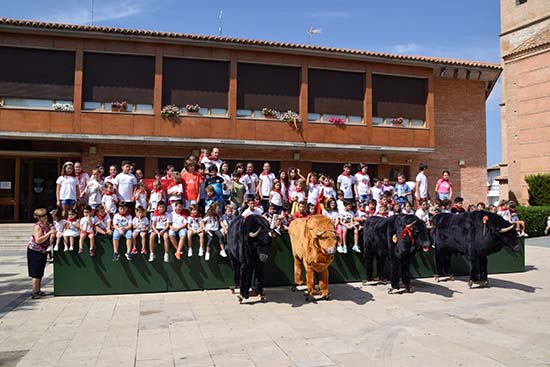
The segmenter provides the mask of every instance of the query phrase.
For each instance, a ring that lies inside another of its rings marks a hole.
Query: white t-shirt
[[[135,199],[135,203],[137,208],[138,206],[144,209],[145,211],[147,208],[147,192],[136,192]]]
[[[356,180],[355,176],[351,175],[347,176],[342,174],[338,176],[337,181],[340,185],[340,190],[343,191],[345,200],[346,199],[353,199],[353,185],[355,184]]]
[[[337,225],[339,217],[339,213],[337,210],[333,211],[329,211],[325,209],[323,209],[322,214],[327,217],[330,218],[334,225]]]
[[[153,211],[156,210],[159,201],[164,200],[164,193],[162,190],[156,191],[157,190],[152,190],[149,199],[149,211]]]
[[[272,191],[271,190],[270,196],[271,194],[271,198],[270,202],[275,205],[280,206],[284,205],[283,204],[283,197],[281,193],[282,192]]]
[[[250,175],[246,174],[243,174],[239,180],[246,188],[246,195],[253,195],[257,192],[256,191],[257,184],[259,180],[258,176],[254,173]]]
[[[420,182],[420,183],[417,189],[417,194],[418,194],[420,198],[427,198],[428,196],[428,184],[426,175],[422,172],[419,172],[416,177],[416,182]]]
[[[141,232],[145,232],[148,230],[149,226],[149,222],[148,218],[144,216],[143,218],[134,217],[132,221],[132,225],[134,230],[140,230]]]
[[[54,221],[54,227],[56,232],[61,233],[63,232],[66,221],[65,219],[61,219],[60,221]]]
[[[122,227],[126,227],[131,224],[132,220],[132,218],[130,214],[128,214],[124,216],[118,213],[117,212],[114,216],[113,221],[113,226]]]
[[[101,203],[102,195],[102,186],[98,181],[93,178],[91,178],[88,182],[86,187],[86,191],[89,196],[88,197],[88,204],[91,205],[97,205]]]
[[[80,228],[81,232],[92,233],[94,233],[95,227],[97,223],[97,218],[95,217],[88,218],[83,216],[80,220]]]
[[[137,184],[137,180],[134,175],[130,174],[120,173],[115,177],[115,184],[117,187],[117,191],[122,201],[127,202],[132,202],[134,190],[135,185]]]
[[[429,219],[429,210],[424,211],[422,208],[420,208],[416,210],[415,215],[421,220],[426,223]]]
[[[190,229],[196,232],[197,231],[200,229],[200,224],[202,220],[203,219],[199,216],[195,217],[191,216],[190,215],[187,219],[188,224]]]
[[[368,195],[370,190],[370,176],[367,174],[365,174],[361,171],[355,174],[355,177],[357,184],[358,195]]]
[[[172,222],[172,218],[170,214],[165,212],[165,213],[157,215],[152,217],[152,222],[155,222],[155,228],[158,230],[163,230],[166,226],[166,224],[170,224]]]
[[[202,221],[203,221],[205,230],[208,231],[215,231],[220,229],[220,223],[219,218],[215,218],[210,216],[205,216]]]
[[[100,218],[97,214],[96,217],[96,222],[99,226],[101,228],[104,230],[108,228],[110,221],[111,223],[111,218],[109,214],[105,213],[107,214],[102,218]]]
[[[223,163],[223,161],[219,159],[215,160],[211,160],[208,156],[204,156],[201,160],[200,164],[201,162],[203,165],[204,163],[207,173],[210,166],[214,165],[217,167],[218,171],[219,172],[220,172],[221,166]]]
[[[183,185],[180,183],[167,188],[167,193],[169,202],[178,201],[176,200],[181,200],[183,195]]]
[[[231,176],[227,174],[220,174],[218,175],[224,179],[225,188],[222,187],[222,194],[227,196],[230,195],[230,187],[232,180],[231,181]]]
[[[380,187],[373,186],[371,189],[372,198],[378,202],[382,196],[383,194],[383,189]]]
[[[102,198],[101,203],[105,208],[108,213],[112,213],[112,214],[116,213],[117,207],[116,202],[117,204],[117,198],[115,194],[103,194]]]
[[[324,186],[320,189],[322,190],[323,197],[326,201],[329,197],[330,198],[336,199],[336,192],[332,186]]]
[[[247,209],[243,211],[241,215],[244,217],[246,217],[250,215],[262,215],[263,211],[256,207],[253,209],[247,208]]]
[[[60,186],[59,197],[60,200],[77,200],[76,195],[76,188],[78,185],[78,180],[73,176],[59,176],[56,182]]]
[[[343,223],[348,224],[352,224],[353,222],[353,218],[356,216],[354,212],[350,210],[351,211],[342,210],[339,214],[340,221]]]
[[[309,183],[308,191],[307,202],[308,203],[315,205],[317,204],[321,187],[317,182],[317,184]]]
[[[172,224],[174,228],[178,228],[185,227],[187,224],[187,220],[185,216],[181,214],[174,211],[172,214]]]
[[[273,173],[265,174],[261,173],[258,178],[260,182],[260,195],[262,195],[262,197],[268,197],[272,189],[274,180],[276,179],[275,175]]]

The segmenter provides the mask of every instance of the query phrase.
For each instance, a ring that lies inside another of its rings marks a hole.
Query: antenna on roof
[[[94,0],[91,0],[91,24],[93,27],[94,23]]]
[[[221,10],[219,11],[218,22],[218,28],[219,36],[222,36],[222,30],[223,32],[222,24],[223,18],[222,20],[223,14],[223,10]]]
[[[311,39],[313,34],[320,34],[321,32],[321,28],[316,28],[310,27],[308,31],[307,30],[308,40],[308,44],[312,43],[311,42]]]

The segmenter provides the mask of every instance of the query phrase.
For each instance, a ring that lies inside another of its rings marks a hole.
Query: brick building
[[[501,118],[502,124],[502,153],[501,174],[499,178],[501,198],[513,198],[524,204],[528,202],[527,185],[524,179],[526,175],[540,173],[550,173],[550,2],[546,0],[501,0],[501,26],[500,43],[503,69]]]
[[[150,177],[154,169],[171,164],[181,167],[183,158],[203,147],[220,146],[222,158],[231,161],[270,161],[275,168],[299,167],[305,172],[313,169],[337,176],[343,162],[368,162],[373,176],[394,178],[400,170],[412,178],[420,161],[427,162],[431,193],[442,169],[450,169],[456,192],[469,202],[486,201],[485,102],[502,70],[496,64],[429,57],[395,55],[364,51],[241,39],[0,19],[0,160],[3,168],[0,175],[0,220],[27,220],[34,206],[51,204],[59,168],[64,159],[81,160],[88,171],[98,163],[118,163],[125,158],[130,159]],[[295,110],[302,119],[302,128],[297,132],[293,125],[263,116],[261,110],[265,107],[280,111]],[[195,113],[183,112],[175,121],[163,119],[160,112],[166,104],[200,104],[201,110]],[[127,112],[112,112],[111,101],[128,101]],[[75,111],[55,111],[54,103],[71,104]],[[404,117],[403,125],[392,125],[391,118]],[[343,127],[330,123],[336,118],[346,121]]]

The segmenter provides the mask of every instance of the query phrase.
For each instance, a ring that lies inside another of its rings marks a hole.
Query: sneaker
[[[95,250],[94,249],[90,249],[89,254],[92,258],[95,254]]]
[[[131,255],[138,254],[138,252],[137,248],[132,248],[131,252],[129,253],[133,254]]]
[[[352,248],[353,251],[358,253],[362,252],[361,251],[358,245],[354,245]]]
[[[74,251],[74,246],[70,246],[69,249],[69,251]]]
[[[206,252],[205,257],[205,261],[208,261],[210,258],[210,252]]]
[[[219,255],[220,253],[220,256],[225,258],[227,257],[227,253],[226,253],[225,249],[221,249]]]
[[[147,253],[146,249],[144,248],[146,247],[142,247],[141,252],[142,255],[146,255]]]
[[[57,245],[55,245],[53,249],[54,252],[57,252],[59,250],[59,246]]]
[[[125,256],[128,261],[131,261],[132,259],[131,253],[127,253],[129,252],[125,253]]]
[[[149,259],[148,260],[149,262],[153,262],[155,259],[155,255],[152,251],[149,255]]]
[[[119,255],[118,253],[113,253],[112,261],[119,261],[120,256]]]
[[[169,262],[169,255],[170,254],[166,253],[164,255],[164,262]]]
[[[203,248],[200,248],[199,251],[198,256],[201,257],[204,255],[204,251]]]
[[[47,247],[49,248],[46,249],[47,252],[51,252],[52,250],[52,246],[51,245]]]
[[[69,251],[69,248],[65,246],[63,251],[65,252]]]
[[[175,255],[175,256],[178,261],[182,259],[181,258],[182,252],[178,251],[176,251],[174,255]]]
[[[343,253],[343,249],[341,245],[339,246],[337,246],[337,252],[339,253]]]
[[[192,257],[193,253],[193,251],[190,247],[188,250],[187,256],[190,257]]]
[[[347,254],[348,252],[347,245],[343,245],[343,254]]]
[[[83,253],[83,249],[81,248],[78,249],[78,254],[82,254]]]

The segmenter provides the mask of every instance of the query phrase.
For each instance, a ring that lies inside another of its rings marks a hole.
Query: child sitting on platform
[[[55,231],[55,243],[53,246],[53,251],[58,251],[60,244],[63,238],[65,249],[67,245],[64,240],[63,235],[64,227],[66,220],[62,216],[62,210],[58,207],[51,212],[54,227]]]
[[[76,211],[71,208],[68,212],[68,217],[65,223],[64,227],[64,231],[63,233],[65,245],[64,251],[74,251],[74,241],[75,237],[79,237],[80,233],[79,223],[77,216]],[[70,245],[67,249],[67,242]]]
[[[131,262],[131,257],[130,250],[131,252],[132,228],[132,218],[130,214],[128,214],[128,208],[126,202],[121,202],[118,207],[118,211],[115,215],[113,219],[113,261],[117,261],[120,259],[119,252],[119,240],[123,235],[126,239],[126,247],[127,251],[125,254],[127,260]]]
[[[185,243],[187,239],[187,228],[188,224],[187,222],[187,218],[184,211],[184,205],[183,201],[179,200],[175,204],[175,210],[172,214],[172,222],[169,231],[169,238],[172,245],[176,250],[175,254],[176,260],[181,260],[181,255],[183,254],[183,250]]]
[[[169,246],[169,239],[168,232],[171,222],[171,215],[166,212],[167,207],[164,201],[160,201],[157,205],[157,209],[156,209],[152,218],[151,224],[151,228],[149,244],[150,252],[148,261],[152,263],[155,259],[154,248],[156,240],[160,245],[161,238],[163,239],[165,252],[164,255],[164,262],[169,262],[169,256],[168,252]]]
[[[106,211],[104,206],[99,206],[96,211],[96,226],[95,231],[96,229],[96,234],[111,236],[112,234],[112,230],[111,225],[112,223],[110,215]]]
[[[146,256],[146,236],[149,230],[149,221],[145,213],[145,209],[140,204],[136,208],[136,216],[133,218],[132,223],[133,230],[132,237],[132,248],[130,252],[133,255],[138,253],[137,246],[137,237],[139,236],[141,239],[141,254]]]
[[[199,209],[197,204],[191,204],[189,209],[191,213],[187,219],[188,223],[188,257],[191,257],[193,254],[192,248],[193,240],[193,236],[199,236],[199,256],[203,256],[204,252],[204,233],[201,227],[201,223],[202,219],[199,213]]]
[[[220,206],[218,202],[213,202],[207,210],[206,214],[201,223],[201,227],[206,235],[207,239],[208,239],[205,257],[205,261],[208,261],[210,258],[210,254],[215,237],[218,240],[220,248],[220,256],[227,257],[225,249],[224,241],[223,236],[220,230],[221,229],[220,222]]]
[[[90,247],[89,253],[91,257],[95,255],[95,247],[94,249],[95,241],[95,231],[96,219],[93,215],[91,206],[87,205],[83,211],[84,216],[80,220],[80,225],[79,223],[80,231],[80,235],[79,248],[78,252],[79,254],[83,253],[83,248],[85,239],[89,237]]]

